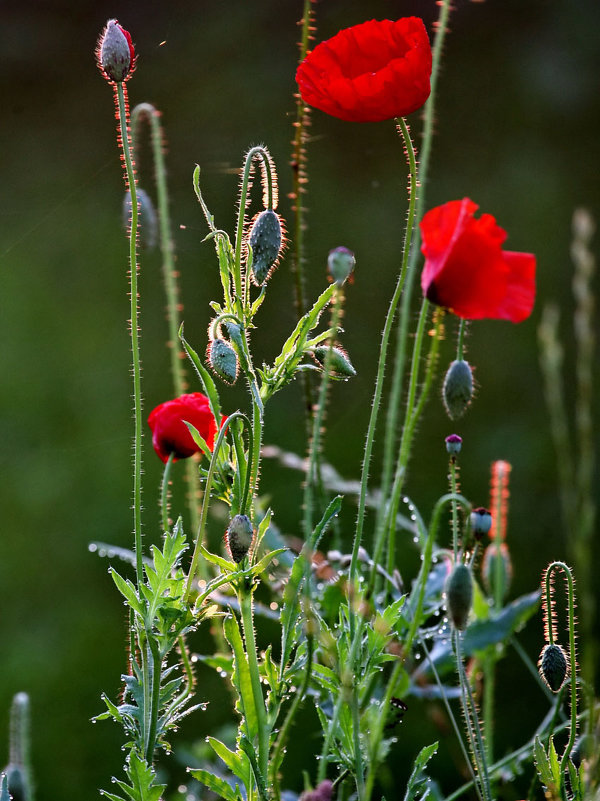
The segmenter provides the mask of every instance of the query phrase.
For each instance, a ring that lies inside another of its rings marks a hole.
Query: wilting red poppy
[[[396,20],[372,20],[343,30],[330,39],[318,44],[299,65],[295,76],[304,102],[333,116],[347,121],[360,122],[374,122],[407,115],[421,107],[429,97],[432,60],[429,40],[423,21],[415,16]]]
[[[188,422],[196,428],[211,449],[217,430],[217,426],[207,398],[204,394],[197,392],[183,395],[175,399],[162,403],[151,412],[148,418],[148,423],[152,431],[153,446],[160,459],[166,463],[171,453],[175,454],[174,459],[186,458],[200,451],[193,439],[184,421]]]
[[[489,213],[475,220],[474,213],[479,207],[467,197],[432,209],[424,216],[420,225],[422,237],[422,251],[425,257],[425,263],[421,278],[423,293],[433,303],[446,307],[459,317],[466,319],[505,319],[515,323],[522,321],[530,315],[534,305],[536,259],[534,254],[503,251],[502,246],[507,234]]]

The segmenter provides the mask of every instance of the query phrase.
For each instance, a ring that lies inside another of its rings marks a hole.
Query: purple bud
[[[329,252],[328,261],[328,270],[333,280],[338,286],[342,286],[350,276],[354,269],[356,262],[354,253],[344,246],[339,246]]]
[[[119,25],[116,19],[111,19],[107,23],[99,39],[97,50],[97,59],[100,67],[110,81],[117,83],[124,81],[131,72],[134,66],[135,52],[129,32]]]
[[[446,448],[447,452],[452,456],[454,456],[461,452],[462,444],[462,438],[456,434],[452,434],[445,438]]]

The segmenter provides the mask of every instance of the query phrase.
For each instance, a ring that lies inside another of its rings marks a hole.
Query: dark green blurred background
[[[283,216],[289,216],[290,156],[300,0],[132,2],[28,0],[0,5],[0,164],[1,514],[4,521],[0,565],[0,754],[5,754],[9,700],[20,689],[30,693],[34,723],[33,752],[38,801],[92,798],[122,767],[121,732],[111,724],[90,725],[89,718],[101,711],[100,691],[117,694],[124,666],[125,612],[103,561],[88,552],[88,542],[99,539],[129,548],[132,539],[130,459],[132,424],[128,333],[127,246],[121,227],[122,178],[116,142],[111,91],[94,65],[95,40],[108,17],[115,17],[131,32],[140,60],[129,85],[131,104],[149,100],[164,112],[173,218],[184,295],[186,336],[201,352],[205,346],[210,301],[220,291],[212,246],[200,243],[207,230],[191,186],[192,169],[201,164],[204,195],[220,227],[232,229],[238,177],[233,173],[250,144],[267,143],[279,168]],[[469,195],[509,231],[508,248],[538,254],[538,300],[532,318],[525,323],[481,322],[473,325],[468,347],[480,389],[475,405],[458,427],[445,418],[436,388],[418,438],[407,489],[427,518],[433,501],[447,489],[443,438],[457,428],[465,440],[461,487],[476,505],[487,505],[490,462],[501,457],[513,463],[509,540],[515,567],[513,594],[533,590],[548,559],[567,555],[558,506],[555,462],[539,374],[535,332],[545,302],[560,301],[567,349],[567,395],[573,379],[569,241],[572,210],[582,204],[599,217],[599,7],[595,0],[498,0],[475,4],[457,0],[443,62],[428,206]],[[346,478],[359,473],[381,328],[397,270],[406,208],[404,157],[392,123],[351,125],[315,112],[311,129],[307,276],[311,299],[324,287],[327,250],[343,243],[357,253],[356,279],[348,294],[344,340],[360,376],[334,390],[325,454]],[[141,282],[145,410],[171,396],[159,257],[143,258]],[[519,665],[500,668],[498,754],[523,742],[532,733],[546,702]],[[430,28],[437,11],[433,0],[324,0],[316,5],[319,39],[366,19],[420,14]],[[272,360],[294,321],[289,262],[284,262],[272,282],[256,337],[257,352]],[[290,386],[272,402],[265,440],[303,454],[304,436],[299,384]],[[266,464],[261,488],[270,494],[282,532],[298,535],[300,477]],[[228,719],[229,695],[211,674],[199,669],[199,698],[214,703],[188,723],[180,742],[200,739]],[[417,749],[442,734],[415,704],[416,714],[407,715],[394,763],[398,795]],[[145,523],[149,541],[159,535],[155,496],[161,469],[146,437]],[[314,720],[307,714],[299,759],[290,761],[289,785],[301,789],[300,766],[312,767]],[[434,765],[447,791],[456,785],[456,746],[450,735]],[[540,618],[531,622],[526,646],[534,660],[541,645]],[[227,410],[246,402],[236,388],[222,392]],[[441,364],[452,360],[453,321],[449,321]],[[408,545],[400,566],[410,580],[414,557]],[[151,189],[149,162],[141,164],[142,185]],[[418,141],[420,119],[409,120]]]

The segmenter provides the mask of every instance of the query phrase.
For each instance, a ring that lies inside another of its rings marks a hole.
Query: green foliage
[[[425,769],[430,759],[437,752],[438,744],[437,742],[422,749],[415,759],[404,798],[404,801],[424,801],[430,796],[429,786],[430,778],[425,774]]]

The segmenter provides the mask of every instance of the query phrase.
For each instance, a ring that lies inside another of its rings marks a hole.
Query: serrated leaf
[[[257,551],[260,547],[271,522],[272,516],[272,510],[269,508],[264,515],[260,522],[258,526],[256,538],[255,551]]]
[[[558,787],[556,785],[550,760],[539,737],[540,736],[535,736],[533,753],[538,775],[542,784],[545,786],[552,797],[559,797]]]
[[[199,448],[205,456],[212,453],[211,449],[208,444],[205,440],[201,435],[198,430],[194,425],[187,421],[183,420],[184,423],[187,427],[195,443]]]
[[[417,799],[425,799],[429,791],[427,786],[429,782],[429,778],[424,771],[428,762],[436,752],[438,747],[438,741],[421,750],[415,759],[412,772],[407,785],[404,801],[417,801]]]
[[[105,798],[109,799],[109,801],[125,801],[125,800],[122,796],[118,796],[114,794],[104,790],[100,790],[100,794]]]
[[[242,754],[238,753],[232,751],[220,741],[214,737],[208,736],[207,741],[215,752],[231,771],[232,773],[243,781],[247,780],[248,766],[246,760],[246,756],[242,751]]]
[[[238,572],[238,565],[234,562],[209,552],[205,547],[199,544],[199,551],[207,561],[221,568],[224,573],[231,574]]]
[[[260,797],[263,801],[269,801],[269,795],[265,780],[259,768],[256,753],[252,744],[246,736],[242,735],[240,742],[240,747],[246,755],[249,761],[259,793]]]
[[[140,615],[143,615],[143,606],[137,594],[135,587],[129,579],[124,579],[119,575],[115,569],[111,567],[109,571],[118,589],[124,597],[131,608]]]
[[[560,790],[562,773],[560,766],[560,762],[556,750],[553,737],[550,737],[548,749],[548,756],[554,782]]]
[[[217,794],[217,796],[225,801],[239,801],[240,796],[236,786],[235,790],[223,779],[203,769],[190,769],[190,773],[195,779],[203,784],[210,790]]]
[[[248,730],[248,735],[252,740],[258,733],[258,725],[250,672],[238,623],[235,617],[232,615],[224,619],[224,634],[232,649],[234,657],[234,667],[232,679],[235,687],[238,691],[244,713],[244,717]]]

